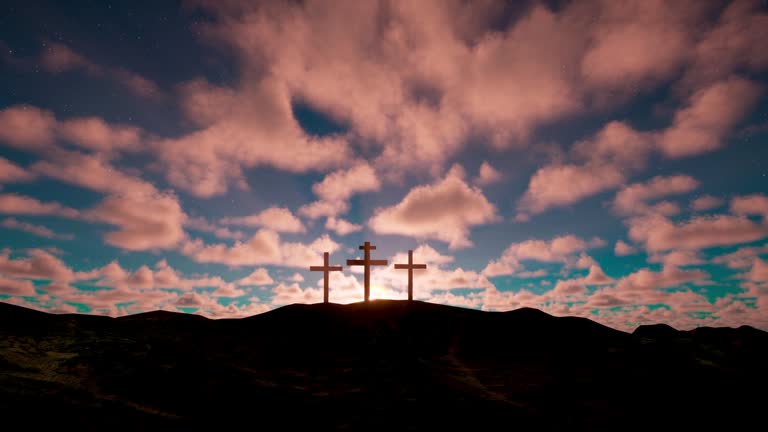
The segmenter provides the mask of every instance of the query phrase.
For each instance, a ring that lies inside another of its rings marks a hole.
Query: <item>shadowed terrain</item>
[[[0,409],[6,421],[19,420],[25,425],[66,424],[88,428],[142,426],[184,426],[242,424],[249,429],[302,428],[350,430],[431,430],[440,428],[486,430],[504,425],[522,430],[635,428],[677,425],[707,428],[722,421],[732,426],[749,424],[758,411],[768,378],[768,333],[745,326],[738,328],[703,328],[683,332],[664,325],[642,326],[630,335],[582,318],[557,318],[533,309],[494,313],[416,302],[376,301],[346,305],[292,305],[246,319],[217,320],[171,312],[153,312],[119,318],[78,315],[53,315],[0,303]]]

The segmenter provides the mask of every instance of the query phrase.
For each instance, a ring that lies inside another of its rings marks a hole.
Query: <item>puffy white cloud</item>
[[[235,282],[238,285],[245,286],[249,286],[268,285],[274,283],[274,281],[265,268],[257,269],[247,276]]]
[[[44,226],[27,223],[13,218],[7,218],[0,222],[0,226],[5,228],[18,230],[30,233],[42,237],[53,239],[71,240],[75,237],[70,234],[58,234]]]
[[[619,214],[625,216],[660,212],[667,215],[671,212],[665,210],[666,206],[652,206],[647,202],[666,196],[687,193],[695,189],[699,186],[699,182],[687,175],[675,175],[673,176],[658,176],[651,179],[644,183],[636,183],[625,187],[617,193],[613,203],[613,210]]]
[[[483,161],[481,165],[477,176],[474,180],[474,183],[480,186],[486,186],[500,181],[503,177],[503,175],[491,165],[487,161]]]
[[[470,226],[495,222],[500,219],[495,206],[487,200],[482,191],[465,184],[461,167],[453,167],[444,179],[430,185],[418,186],[409,191],[399,204],[389,207],[376,209],[375,213],[368,223],[373,230],[380,234],[395,234],[419,238],[436,239],[448,243],[452,250],[471,246],[472,242],[468,239]]]
[[[25,169],[2,157],[0,157],[0,184],[4,183],[21,182],[31,181],[35,178],[35,174],[30,172]]]
[[[279,232],[298,233],[306,231],[304,226],[301,222],[289,209],[280,207],[270,207],[256,214],[248,216],[223,218],[220,223],[234,225],[240,225],[256,227],[261,227]]]
[[[511,274],[521,268],[521,261],[555,262],[577,267],[588,268],[593,264],[593,260],[584,253],[587,249],[604,246],[605,242],[597,237],[587,241],[573,235],[563,235],[547,241],[543,240],[528,240],[512,244],[504,251],[499,259],[491,261],[486,267],[483,273],[488,276]]]
[[[279,234],[273,231],[262,229],[257,232],[251,238],[244,242],[238,241],[233,245],[221,244],[205,244],[200,239],[185,241],[180,248],[181,252],[197,262],[206,263],[219,263],[231,266],[258,265],[269,264],[293,267],[305,267],[321,261],[322,252],[334,252],[340,246],[326,235],[320,237],[308,245],[302,243],[284,242],[280,239]]]

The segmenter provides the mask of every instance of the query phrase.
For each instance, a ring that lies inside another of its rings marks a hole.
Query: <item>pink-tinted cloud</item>
[[[313,191],[318,196],[319,200],[304,206],[300,209],[300,213],[312,219],[324,216],[331,218],[347,211],[349,207],[348,200],[355,194],[380,190],[381,183],[374,169],[367,162],[360,162],[350,168],[339,170],[326,175],[322,181],[313,185]]]
[[[224,218],[220,222],[224,224],[249,226],[254,227],[261,227],[279,232],[298,233],[307,231],[301,222],[289,209],[280,207],[270,207],[258,213],[249,216]]]
[[[667,196],[687,193],[695,189],[699,186],[699,182],[687,175],[675,175],[673,176],[657,176],[644,183],[636,183],[628,186],[620,190],[616,195],[613,205],[614,211],[621,215],[639,215],[651,213],[657,213],[660,209],[662,214],[670,214],[664,207],[650,206],[648,202]]]
[[[31,181],[35,178],[35,174],[30,172],[25,169],[2,157],[0,157],[0,184],[4,183],[23,182]]]
[[[76,218],[80,215],[77,210],[65,207],[56,202],[42,202],[34,198],[16,194],[8,193],[4,194],[0,194],[0,213],[23,215],[53,215],[71,218]]]
[[[693,51],[694,59],[692,64],[688,69],[683,81],[687,87],[698,87],[725,78],[734,71],[758,71],[768,69],[768,55],[763,48],[764,41],[768,38],[768,15],[760,2],[754,0],[732,1],[725,9],[720,16],[717,24],[701,37]]]
[[[372,230],[380,234],[396,234],[428,239],[436,239],[448,243],[451,249],[465,248],[473,244],[468,238],[470,227],[495,222],[499,220],[495,206],[486,199],[481,190],[465,184],[463,170],[458,167],[453,167],[444,179],[430,185],[418,186],[409,191],[400,203],[390,207],[377,209],[368,223]]]
[[[58,131],[61,137],[74,144],[93,151],[106,152],[113,150],[122,151],[135,151],[141,149],[141,130],[135,127],[120,125],[111,125],[96,117],[85,117],[62,121],[58,126]]]
[[[26,150],[39,150],[46,147],[53,142],[56,124],[56,119],[50,112],[28,105],[18,105],[0,110],[0,141],[14,147]]]
[[[734,269],[745,268],[751,266],[755,258],[768,253],[768,244],[763,244],[765,245],[754,247],[743,247],[738,249],[734,252],[718,256],[713,259],[712,262],[718,264],[723,264]]]
[[[640,1],[626,2],[620,5],[614,2],[604,1],[598,3],[600,16],[591,29],[591,44],[581,61],[581,72],[587,84],[603,90],[607,88],[619,90],[634,86],[652,85],[658,82],[669,78],[682,67],[688,58],[696,37],[696,30],[702,23],[707,6],[701,2],[682,1],[678,2]]]
[[[664,267],[661,272],[655,272],[648,269],[641,269],[627,276],[623,277],[616,283],[616,292],[631,291],[640,291],[649,290],[649,291],[673,287],[692,282],[698,282],[706,280],[709,276],[706,272],[699,270],[685,270],[675,267]]]
[[[338,166],[349,160],[349,151],[347,141],[341,136],[318,137],[306,135],[292,114],[290,94],[284,85],[273,80],[265,80],[260,82],[246,85],[233,105],[231,115],[218,119],[201,129],[179,138],[160,140],[153,145],[166,169],[166,176],[170,183],[199,197],[208,197],[225,193],[231,184],[247,189],[243,173],[243,168],[267,165],[291,172],[305,172],[311,170],[324,170]]]
[[[31,249],[26,253],[27,257],[23,258],[10,258],[10,250],[3,250],[0,254],[0,273],[11,277],[60,281],[69,281],[73,280],[75,276],[73,271],[57,257],[46,251],[41,249]]]
[[[762,215],[764,219],[768,223],[768,196],[761,194],[752,194],[754,195],[742,196],[733,198],[730,204],[731,213],[732,212],[739,215]]]
[[[234,239],[239,240],[246,236],[242,231],[233,231],[228,228],[215,225],[200,217],[187,217],[184,224],[187,228],[200,231],[214,233],[212,234],[218,238],[225,239]]]
[[[121,248],[131,250],[141,250],[164,249],[175,247],[184,237],[183,224],[185,215],[174,195],[156,192],[149,194],[138,194],[110,195],[95,207],[88,211],[87,216],[97,221],[107,223],[116,227],[115,231],[109,232],[103,237],[108,244]]]
[[[520,261],[558,262],[570,266],[589,268],[594,262],[584,252],[590,248],[605,246],[605,242],[597,237],[587,241],[573,235],[563,235],[547,241],[543,240],[528,240],[512,244],[504,251],[499,259],[490,261],[483,272],[486,276],[496,276],[514,273],[517,269],[521,268]]]
[[[74,70],[82,70],[90,76],[105,76],[111,78],[139,96],[154,99],[160,98],[162,94],[157,84],[150,80],[140,75],[120,67],[111,67],[100,65],[76,52],[66,45],[61,43],[49,41],[45,44],[45,48],[42,52],[38,61],[43,68],[52,73],[59,73]]]
[[[496,169],[486,161],[483,161],[479,169],[477,177],[474,179],[474,183],[480,186],[485,186],[501,181],[503,178],[503,174]]]
[[[539,214],[552,207],[569,205],[596,194],[616,187],[624,181],[625,177],[622,171],[611,165],[584,166],[568,164],[564,165],[550,165],[540,168],[533,176],[525,193],[518,203],[518,208],[521,213],[517,216],[519,220],[526,220],[528,214]]]
[[[268,285],[274,283],[274,281],[265,268],[257,269],[247,276],[235,282],[237,285],[246,286],[251,286]]]
[[[634,241],[644,245],[649,252],[657,252],[669,250],[697,250],[717,246],[732,245],[754,241],[768,236],[768,226],[756,223],[743,216],[720,215],[714,216],[698,216],[682,222],[674,222],[663,216],[656,215],[652,216],[635,218],[626,221],[629,228],[629,237]]]
[[[657,253],[650,256],[648,260],[650,262],[655,262],[662,263],[665,268],[675,268],[685,266],[705,264],[705,262],[700,255],[698,251],[692,250],[674,250],[667,253]]]
[[[695,211],[704,211],[714,209],[719,207],[725,202],[721,199],[710,195],[703,195],[693,200],[690,205],[691,209]]]
[[[58,180],[108,194],[98,205],[84,212],[86,218],[116,226],[118,230],[107,233],[104,238],[108,244],[125,249],[134,250],[166,249],[176,246],[184,236],[183,225],[187,217],[174,193],[159,191],[150,183],[140,178],[126,173],[114,167],[103,156],[61,151],[50,161],[40,161],[31,166],[34,171]]]
[[[692,156],[712,151],[720,147],[725,136],[757,101],[762,89],[755,83],[739,77],[731,77],[715,83],[694,93],[689,100],[687,107],[676,113],[672,125],[660,134],[658,142],[659,148],[664,155],[670,158],[678,158]]]
[[[220,244],[212,244],[208,245],[199,240],[186,241],[180,247],[181,252],[199,263],[219,263],[231,266],[258,265],[269,264],[293,267],[306,267],[322,261],[321,256],[323,252],[334,252],[340,246],[327,236],[323,236],[308,245],[301,243],[283,242],[280,238],[279,234],[273,231],[262,229],[245,242],[237,241],[234,245]]]
[[[130,194],[149,194],[156,191],[155,187],[139,177],[127,174],[113,165],[105,156],[97,154],[86,154],[77,152],[57,151],[51,158],[34,163],[30,168],[34,172],[71,184],[104,193]]]
[[[1,275],[0,276],[0,293],[3,294],[15,296],[35,296],[36,294],[33,283],[28,280],[23,280],[7,278]]]
[[[54,239],[70,240],[74,238],[71,234],[58,234],[44,226],[27,223],[13,218],[5,218],[0,224],[1,227],[18,230],[26,232],[42,237]]]
[[[333,231],[339,235],[343,236],[351,233],[361,231],[364,227],[361,225],[352,223],[346,220],[332,217],[328,217],[325,224],[325,229]]]
[[[614,251],[615,255],[620,256],[624,256],[631,255],[637,253],[636,248],[622,240],[618,240],[615,245]]]

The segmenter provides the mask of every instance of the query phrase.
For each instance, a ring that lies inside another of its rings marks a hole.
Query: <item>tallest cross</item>
[[[387,260],[372,260],[370,257],[370,251],[376,249],[376,246],[371,245],[367,240],[363,245],[359,246],[359,250],[364,250],[364,259],[361,260],[357,259],[347,259],[347,266],[360,265],[364,266],[364,298],[365,302],[369,302],[370,298],[370,266],[375,265],[386,265],[388,264]]]

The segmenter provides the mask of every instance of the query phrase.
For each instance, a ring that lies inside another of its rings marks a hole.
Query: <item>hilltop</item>
[[[0,405],[7,418],[33,423],[85,424],[87,428],[118,426],[179,426],[238,423],[266,427],[359,430],[425,430],[448,428],[488,429],[499,423],[537,429],[606,428],[630,421],[633,427],[650,426],[662,421],[689,426],[709,426],[712,421],[747,422],[759,403],[749,393],[763,390],[768,382],[768,333],[749,327],[678,330],[662,325],[640,327],[630,335],[583,318],[555,317],[531,308],[494,313],[419,302],[376,301],[346,305],[329,304],[291,305],[245,319],[210,320],[199,316],[168,312],[152,312],[118,318],[68,314],[53,315],[0,303]]]

